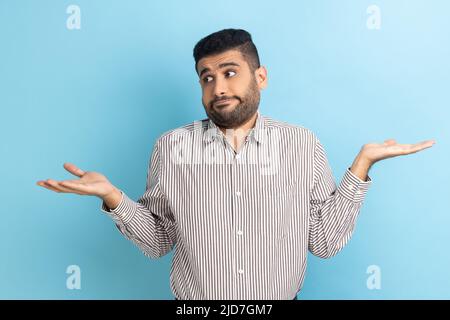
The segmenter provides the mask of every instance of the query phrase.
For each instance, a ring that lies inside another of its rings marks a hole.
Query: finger
[[[60,185],[65,188],[76,191],[82,194],[93,194],[93,189],[92,187],[80,182],[76,180],[66,180],[61,182],[60,181]]]
[[[427,148],[428,148],[432,147],[435,143],[435,141],[433,140],[428,140],[421,142],[415,145],[414,145],[413,149],[416,150],[415,152],[423,150]]]
[[[426,140],[421,142],[418,144],[429,147],[430,146],[434,145],[437,142],[434,140]]]
[[[424,149],[427,148],[431,147],[434,143],[434,141],[432,140],[427,140],[414,144],[410,144],[409,146],[410,150],[416,151],[416,152]]]
[[[36,183],[40,186],[55,192],[60,193],[61,191],[49,185],[44,181],[39,181]]]
[[[73,164],[71,163],[64,163],[64,168],[71,173],[79,177],[82,177],[85,173],[85,172]]]
[[[52,179],[47,179],[46,182],[47,184],[56,189],[60,191],[60,192],[69,193],[79,193],[78,191],[70,188],[65,187],[60,184],[61,183]]]
[[[393,146],[395,151],[393,151],[399,155],[404,155],[418,152],[434,145],[435,141],[433,140],[427,140],[414,144],[401,144],[394,146]]]
[[[395,139],[388,139],[384,141],[384,144],[389,146],[390,145],[395,145],[397,143]]]

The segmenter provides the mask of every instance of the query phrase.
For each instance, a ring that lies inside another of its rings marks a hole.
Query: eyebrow
[[[229,66],[240,66],[240,65],[234,62],[227,62],[219,64],[219,69],[222,68]],[[203,69],[202,69],[199,75],[200,78],[205,72],[211,71],[210,70],[209,68],[205,68]]]

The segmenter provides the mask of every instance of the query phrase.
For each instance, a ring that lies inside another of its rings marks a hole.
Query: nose
[[[223,95],[226,95],[228,89],[226,83],[227,82],[223,79],[219,79],[221,78],[219,76],[215,81],[214,88],[214,92],[213,92],[215,96],[219,97]]]

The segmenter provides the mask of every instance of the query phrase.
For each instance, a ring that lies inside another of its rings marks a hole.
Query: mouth
[[[217,101],[212,105],[217,106],[224,106],[229,104],[235,99],[225,99],[223,100]]]

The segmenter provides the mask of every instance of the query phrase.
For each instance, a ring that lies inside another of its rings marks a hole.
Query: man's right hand
[[[80,179],[58,181],[51,179],[37,181],[37,185],[41,186],[58,193],[72,193],[82,195],[92,195],[101,198],[110,209],[114,209],[119,205],[122,195],[120,191],[115,186],[111,184],[105,176],[96,172],[85,172],[73,164],[69,163],[64,163],[64,168],[71,173]]]

